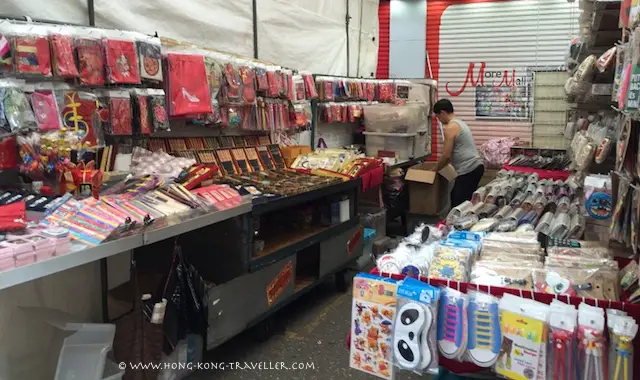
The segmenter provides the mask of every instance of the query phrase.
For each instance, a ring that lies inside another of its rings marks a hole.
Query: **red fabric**
[[[577,306],[582,302],[598,307],[622,310],[626,312],[637,321],[640,321],[640,305],[627,302],[589,299],[584,299],[580,297],[568,297],[562,296],[558,297],[550,294],[536,292],[524,291],[494,286],[491,287],[467,283],[428,278],[419,276],[418,279],[429,284],[440,287],[447,286],[465,293],[476,290],[496,296],[501,297],[506,293],[508,293],[526,298],[532,298],[539,302],[550,304],[553,299],[558,299],[564,302]],[[440,356],[439,361],[440,365],[452,372],[457,373],[471,373],[485,370],[485,368],[478,367],[474,364],[465,362],[462,363],[454,360],[450,360]],[[396,280],[401,280],[407,276],[401,275],[380,274],[376,267],[370,273],[375,275],[379,275],[392,278]],[[636,336],[634,343],[634,348],[635,352],[640,352],[640,337]],[[635,360],[634,363],[634,372],[640,371],[640,361]],[[347,344],[350,345],[350,331],[347,340]]]
[[[144,96],[138,96],[139,117],[140,133],[144,135],[148,135],[151,134],[151,130],[149,114],[149,106],[148,99]]]
[[[12,231],[22,229],[26,227],[25,223],[26,219],[26,205],[24,201],[20,201],[12,204],[0,206],[0,231]]]
[[[56,76],[67,77],[78,77],[80,74],[75,62],[73,40],[72,36],[56,34],[51,36],[51,48],[53,55],[53,70]]]
[[[513,166],[505,165],[503,168],[506,170],[516,171],[522,173],[536,173],[539,175],[539,179],[565,180],[570,176],[570,172],[566,171],[556,170],[548,170],[525,167]]]
[[[63,122],[67,129],[78,132],[82,132],[82,143],[88,142],[91,146],[97,145],[97,140],[94,123],[97,119],[98,106],[94,97],[85,95],[85,93],[71,91],[64,94],[64,108],[62,112]]]
[[[11,137],[0,138],[0,170],[4,170],[16,168],[18,165],[18,158],[16,146],[16,140],[15,136],[9,136]]]
[[[31,102],[36,119],[40,130],[45,131],[58,130],[60,127],[60,117],[55,95],[50,91],[45,91],[41,92],[34,92],[31,96]]]
[[[130,98],[110,98],[109,103],[109,107],[111,126],[111,132],[113,135],[130,136],[132,135],[132,111]]]
[[[141,82],[137,57],[137,52],[133,41],[105,39],[104,43],[106,60],[107,76],[109,83],[120,84],[138,84]]]
[[[206,114],[212,112],[210,92],[208,86],[206,70],[203,56],[183,54],[177,54],[169,53],[167,57],[169,69],[169,76],[168,80],[170,103],[170,116],[180,116],[192,114]]]
[[[51,58],[50,54],[49,41],[46,36],[17,36],[15,39],[15,53],[17,65],[17,72],[25,74],[39,74],[45,76],[51,76]]]
[[[76,39],[78,62],[79,60],[79,73],[82,84],[92,86],[100,86],[105,84],[105,60],[102,47],[100,40],[84,38]]]

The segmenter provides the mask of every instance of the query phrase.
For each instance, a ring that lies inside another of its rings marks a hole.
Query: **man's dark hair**
[[[450,114],[455,112],[452,103],[447,99],[439,99],[434,105],[433,110],[434,114],[438,114],[442,111],[444,111]]]

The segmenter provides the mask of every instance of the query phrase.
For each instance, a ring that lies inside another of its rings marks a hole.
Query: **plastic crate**
[[[427,129],[412,133],[392,133],[370,132],[362,132],[365,136],[365,143],[366,155],[370,157],[378,157],[378,152],[381,151],[393,152],[400,161],[405,161],[415,157],[425,156],[427,152],[428,133]]]

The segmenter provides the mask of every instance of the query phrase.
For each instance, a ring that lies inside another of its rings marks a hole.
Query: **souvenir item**
[[[238,69],[239,74],[242,84],[242,98],[245,103],[254,103],[256,98],[255,77],[254,72],[249,66],[243,66]]]
[[[81,83],[88,86],[102,86],[105,82],[105,59],[102,45],[100,40],[87,38],[77,38],[75,41],[77,54],[79,65],[79,74]]]
[[[51,58],[50,54],[49,41],[47,36],[29,35],[24,35],[20,36],[15,36],[13,40],[16,65],[16,71],[20,74],[35,74],[45,76],[51,76]]]
[[[6,118],[9,129],[13,132],[23,132],[37,129],[36,120],[29,102],[21,88],[15,85],[11,85],[4,88],[4,95],[3,102],[4,114]]]
[[[440,306],[437,331],[438,347],[442,355],[449,359],[460,359],[462,355],[466,350],[468,329],[468,300],[467,295],[451,288],[446,287],[441,290]]]
[[[62,121],[67,130],[78,136],[83,145],[94,146],[98,145],[98,127],[101,121],[107,121],[106,116],[103,120],[99,114],[99,104],[97,98],[93,93],[85,92],[68,91],[64,93],[64,107],[62,111]]]
[[[584,380],[601,380],[605,379],[607,358],[605,352],[606,343],[604,333],[605,327],[604,310],[592,307],[583,303],[579,306],[578,325],[579,351],[578,360],[581,376]]]
[[[501,350],[501,335],[498,308],[498,299],[490,295],[476,292],[469,292],[468,321],[468,340],[467,353],[471,361],[477,365],[485,368],[490,367],[495,363]]]
[[[170,107],[169,112],[171,116],[181,116],[193,114],[204,114],[212,112],[210,92],[207,80],[207,75],[204,63],[204,57],[200,55],[196,55],[169,53],[167,59],[169,74],[169,103]]]
[[[608,316],[608,324],[613,326],[610,329],[610,345],[613,352],[609,366],[609,375],[611,380],[629,380],[633,379],[633,368],[634,364],[633,357],[633,341],[637,334],[638,328],[637,322],[631,318],[626,316]]]
[[[394,378],[393,355],[393,348],[394,325],[396,318],[396,295],[398,286],[395,280],[364,274],[359,274],[354,278],[353,289],[353,297],[350,354],[350,367],[386,379]]]
[[[224,104],[235,105],[242,104],[243,90],[243,80],[240,75],[238,69],[231,63],[225,63],[223,69],[224,80],[222,89],[223,93]]]
[[[0,33],[0,73],[9,73],[14,71],[14,67],[12,44],[10,40],[10,37],[4,34]]]
[[[61,124],[60,114],[56,98],[52,91],[36,91],[31,94],[31,103],[35,116],[40,131],[46,131],[57,130],[60,128]]]
[[[549,306],[529,299],[524,299],[505,293],[499,304],[500,312],[500,325],[502,333],[502,343],[495,367],[496,373],[509,379],[528,380],[536,378],[544,378],[546,373],[546,346],[548,330],[546,324],[549,312]]]
[[[79,71],[75,59],[74,53],[73,36],[58,34],[54,34],[50,36],[51,43],[52,59],[53,72],[55,76],[66,77],[79,77]]]
[[[108,127],[108,133],[113,135],[128,136],[132,136],[132,113],[131,100],[128,92],[124,91],[119,91],[113,90],[108,93],[109,98],[108,99],[109,115],[110,117]]]
[[[138,60],[140,67],[140,75],[142,79],[157,81],[162,81],[163,75],[162,77],[161,48],[159,41],[157,43],[153,43],[150,41],[137,41],[136,43],[138,51]]]
[[[16,150],[16,136],[6,136],[4,137],[0,137],[0,170],[5,170],[14,168],[18,166],[18,158]]]
[[[438,357],[436,349],[436,322],[438,318],[438,302],[440,298],[440,290],[427,284],[412,278],[407,278],[397,287],[397,304],[396,317],[394,325],[393,344],[394,363],[401,369],[408,370],[418,373],[438,373]]]
[[[577,319],[577,310],[573,307],[554,300],[550,307],[550,330],[548,336],[547,353],[548,351],[548,363],[546,377],[550,379],[567,380],[575,379],[576,373],[576,366],[574,360],[575,356]]]
[[[133,41],[109,39],[108,38],[103,40],[105,55],[107,82],[115,84],[140,84],[140,74],[135,44]]]
[[[170,130],[170,126],[165,105],[165,93],[163,90],[151,89],[147,90],[148,95],[149,111],[151,119],[151,125],[152,131],[166,131]]]

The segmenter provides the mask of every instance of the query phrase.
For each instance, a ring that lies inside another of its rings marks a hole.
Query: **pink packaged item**
[[[5,245],[13,249],[15,260],[15,266],[17,267],[26,265],[36,262],[33,242],[21,238],[5,242]]]
[[[5,245],[0,243],[0,271],[3,271],[11,269],[15,267],[15,262],[14,253],[13,249]]]
[[[65,228],[59,227],[53,227],[45,229],[41,232],[41,236],[52,240],[54,244],[54,251],[53,255],[58,256],[63,255],[71,251],[71,244],[69,236],[69,230]]]
[[[34,249],[35,256],[37,261],[40,261],[54,256],[56,244],[54,239],[38,235],[30,237],[24,239],[32,242]]]

